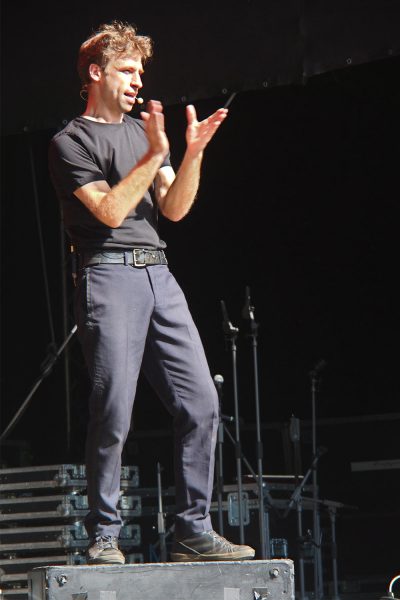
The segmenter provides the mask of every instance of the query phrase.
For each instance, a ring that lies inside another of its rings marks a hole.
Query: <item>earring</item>
[[[86,102],[88,98],[88,93],[85,85],[80,91],[79,94],[81,99]]]

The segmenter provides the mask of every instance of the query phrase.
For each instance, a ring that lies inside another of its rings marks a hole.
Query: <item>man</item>
[[[75,249],[78,265],[76,280],[75,313],[79,336],[92,383],[86,453],[89,512],[85,522],[90,540],[86,555],[88,564],[124,564],[124,557],[118,547],[118,537],[122,523],[117,506],[120,488],[121,454],[129,429],[138,375],[141,368],[172,416],[174,421],[176,507],[175,538],[171,556],[173,561],[250,559],[254,557],[255,551],[248,546],[232,544],[213,531],[209,512],[213,483],[215,446],[218,421],[218,400],[199,336],[188,309],[184,295],[169,270],[165,253],[166,244],[157,234],[157,212],[173,221],[179,221],[188,213],[195,199],[198,188],[203,151],[227,115],[227,109],[220,109],[199,123],[194,106],[187,106],[186,152],[176,176],[169,161],[169,144],[164,127],[163,107],[160,102],[151,99],[140,120],[127,116],[138,100],[144,65],[152,53],[152,40],[136,34],[136,28],[126,23],[114,21],[101,27],[81,45],[77,67],[87,98],[86,110],[53,137],[50,145],[49,166],[52,180],[61,203],[67,232]]]

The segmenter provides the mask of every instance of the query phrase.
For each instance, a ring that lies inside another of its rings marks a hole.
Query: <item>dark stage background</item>
[[[140,9],[139,29],[157,39],[156,55],[145,76],[144,97],[163,97],[174,166],[178,166],[184,150],[184,104],[193,100],[201,118],[222,105],[232,91],[237,91],[228,118],[206,152],[199,197],[189,217],[177,224],[160,221],[171,268],[184,289],[206,349],[212,374],[223,374],[223,413],[234,414],[230,344],[224,339],[220,301],[224,299],[231,322],[239,328],[237,365],[243,452],[256,470],[256,445],[253,358],[248,322],[241,317],[248,285],[258,327],[258,359],[265,474],[293,473],[294,448],[287,429],[292,415],[301,420],[301,467],[305,473],[311,462],[311,391],[309,372],[321,359],[326,361],[317,394],[317,442],[327,450],[319,462],[320,497],[345,504],[338,514],[338,555],[340,579],[380,578],[389,581],[398,568],[399,469],[353,471],[352,462],[399,460],[398,325],[397,269],[400,72],[396,3],[362,3],[317,9],[315,4],[268,4],[266,18],[261,3],[247,2],[242,15],[217,6],[215,23],[189,8],[171,15],[165,8],[155,15]],[[73,3],[58,5],[57,20],[50,4],[43,3],[44,19],[38,18],[36,4],[29,7],[17,31],[11,26],[15,8],[8,7],[3,20],[6,46],[3,53],[2,222],[2,432],[37,383],[38,388],[2,447],[2,467],[83,461],[88,380],[75,335],[43,380],[43,360],[49,361],[73,327],[71,282],[62,278],[69,267],[57,203],[47,173],[47,146],[52,135],[83,107],[78,99],[79,85],[73,68],[77,49],[91,27],[114,16],[133,20],[124,8],[117,14],[84,5],[78,25]],[[165,484],[173,485],[170,420],[145,381],[140,381],[131,432],[124,455],[125,464],[139,464],[142,485],[156,485],[156,462],[163,463]],[[225,440],[224,465],[227,483],[235,479],[234,447]],[[272,520],[273,536],[284,537],[290,524]],[[14,35],[26,43],[13,45]]]

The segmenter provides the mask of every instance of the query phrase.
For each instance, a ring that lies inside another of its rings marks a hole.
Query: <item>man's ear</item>
[[[90,63],[88,71],[90,76],[93,81],[99,81],[101,77],[102,70],[100,66],[94,63]]]

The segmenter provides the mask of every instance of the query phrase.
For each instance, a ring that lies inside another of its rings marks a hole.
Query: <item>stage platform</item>
[[[106,566],[51,566],[37,567],[28,573],[28,600],[188,600],[267,600],[294,600],[294,569],[292,560],[252,560],[246,561],[194,562],[180,563],[152,563]]]

